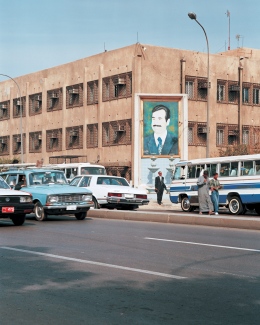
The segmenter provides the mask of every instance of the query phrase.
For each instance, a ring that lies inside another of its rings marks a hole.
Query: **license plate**
[[[75,205],[71,205],[69,206],[68,207],[67,205],[66,210],[76,210],[77,208],[77,206]]]
[[[14,211],[14,207],[2,207],[2,213],[13,213]]]
[[[134,198],[134,195],[132,194],[125,194],[125,198]]]

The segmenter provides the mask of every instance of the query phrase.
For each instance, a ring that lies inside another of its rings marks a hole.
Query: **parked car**
[[[94,208],[102,208],[115,209],[113,208],[128,210],[133,210],[137,208],[141,205],[147,205],[149,202],[146,191],[138,189],[131,187],[125,178],[121,177],[102,175],[89,175],[83,176],[75,176],[69,184],[73,187],[88,188],[92,191],[93,195]]]
[[[62,171],[42,169],[34,168],[36,169],[16,169],[7,171],[0,174],[6,181],[9,185],[15,188],[16,184],[20,185],[23,178],[25,178],[25,184],[21,186],[21,191],[25,191],[31,194],[33,199],[35,216],[36,220],[41,221],[46,220],[49,215],[59,215],[74,214],[78,220],[83,220],[86,216],[89,209],[94,205],[92,199],[92,193],[89,189],[81,188],[73,188],[68,184],[64,174]]]
[[[1,176],[0,178],[0,218],[10,218],[14,225],[19,226],[23,224],[25,220],[26,214],[33,212],[34,206],[32,200],[32,195],[28,193],[20,191],[12,190],[8,184],[4,180]]]

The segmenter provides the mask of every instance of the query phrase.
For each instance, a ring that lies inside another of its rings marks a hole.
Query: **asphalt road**
[[[259,324],[260,312],[260,231],[197,226],[99,219],[87,219],[79,222],[73,217],[51,217],[47,222],[37,222],[30,216],[22,227],[15,227],[8,220],[0,222],[0,325],[21,324],[63,324],[93,324],[97,325],[132,324],[203,324],[246,324]]]

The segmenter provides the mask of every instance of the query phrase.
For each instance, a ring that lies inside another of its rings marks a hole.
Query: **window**
[[[128,144],[131,144],[131,129],[132,125],[131,123],[131,119],[127,120],[123,120],[107,122],[102,123],[102,145],[104,146]]]
[[[255,105],[259,105],[260,103],[259,98],[260,92],[260,88],[253,88],[253,104]]]
[[[87,105],[89,105],[98,103],[98,80],[96,80],[87,83]]]
[[[237,128],[231,127],[229,125],[228,130],[228,145],[236,145],[238,144],[239,130]]]
[[[13,99],[13,117],[16,118],[21,117],[22,114],[22,117],[25,117],[26,100],[26,97],[22,97],[21,99],[19,98]]]
[[[62,88],[58,88],[58,89],[49,90],[47,93],[47,112],[55,111],[57,110],[61,110],[62,108]]]
[[[186,80],[185,83],[185,93],[188,94],[188,99],[194,99],[194,81],[190,80]]]
[[[207,79],[204,79],[198,78],[198,87],[197,92],[198,96],[198,100],[207,100],[208,86]]]
[[[221,146],[224,145],[224,129],[220,129],[220,128],[216,130],[217,134],[216,143],[217,146]]]
[[[32,153],[37,152],[41,152],[42,150],[42,132],[33,132],[29,133],[29,152]]]
[[[206,145],[207,135],[207,125],[204,123],[198,123],[197,126],[197,132],[198,144],[201,145]]]
[[[249,145],[249,129],[243,129],[242,134],[242,143],[245,145]]]
[[[249,103],[249,90],[251,89],[244,87],[243,86],[242,93],[242,102],[245,103]]]
[[[83,84],[79,84],[75,85],[66,87],[66,108],[71,108],[76,107],[83,106]]]
[[[231,103],[237,104],[238,103],[239,91],[240,90],[239,87],[238,82],[231,81],[229,82],[228,97],[228,102]]]
[[[42,112],[42,94],[40,93],[32,95],[29,96],[29,114],[30,116],[38,114]]]
[[[0,153],[1,157],[3,155],[9,155],[10,145],[10,136],[4,136],[0,137]]]
[[[98,125],[97,123],[95,124],[91,124],[87,125],[87,148],[91,148],[98,147]]]
[[[66,128],[66,149],[83,149],[83,125],[79,126],[70,127]]]
[[[189,145],[194,143],[194,134],[193,136],[194,131],[194,127],[189,127],[188,130],[188,143]]]
[[[46,133],[46,150],[47,152],[58,151],[62,150],[62,130],[61,128],[59,129],[47,130]]]
[[[117,99],[131,97],[132,93],[132,72],[116,75],[109,77],[103,78],[102,83],[102,100],[104,101]]]
[[[21,140],[21,134],[16,134],[14,135],[13,136],[13,154],[17,154],[21,153],[21,146],[23,143],[23,153],[25,153],[25,143],[26,137],[24,133]]]
[[[221,84],[218,84],[217,87],[217,100],[218,102],[222,102],[225,101],[225,85]]]

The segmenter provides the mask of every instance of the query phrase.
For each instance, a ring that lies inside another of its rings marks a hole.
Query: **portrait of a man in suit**
[[[150,126],[150,130],[144,133],[143,148],[143,155],[151,155],[155,156],[160,155],[179,155],[178,142],[178,124],[175,122],[178,122],[178,110],[175,109],[175,115],[174,120],[171,124],[171,111],[168,105],[159,103],[152,108],[151,113],[151,117],[147,119],[144,113],[144,131],[146,131],[147,127],[147,123],[151,122]]]

